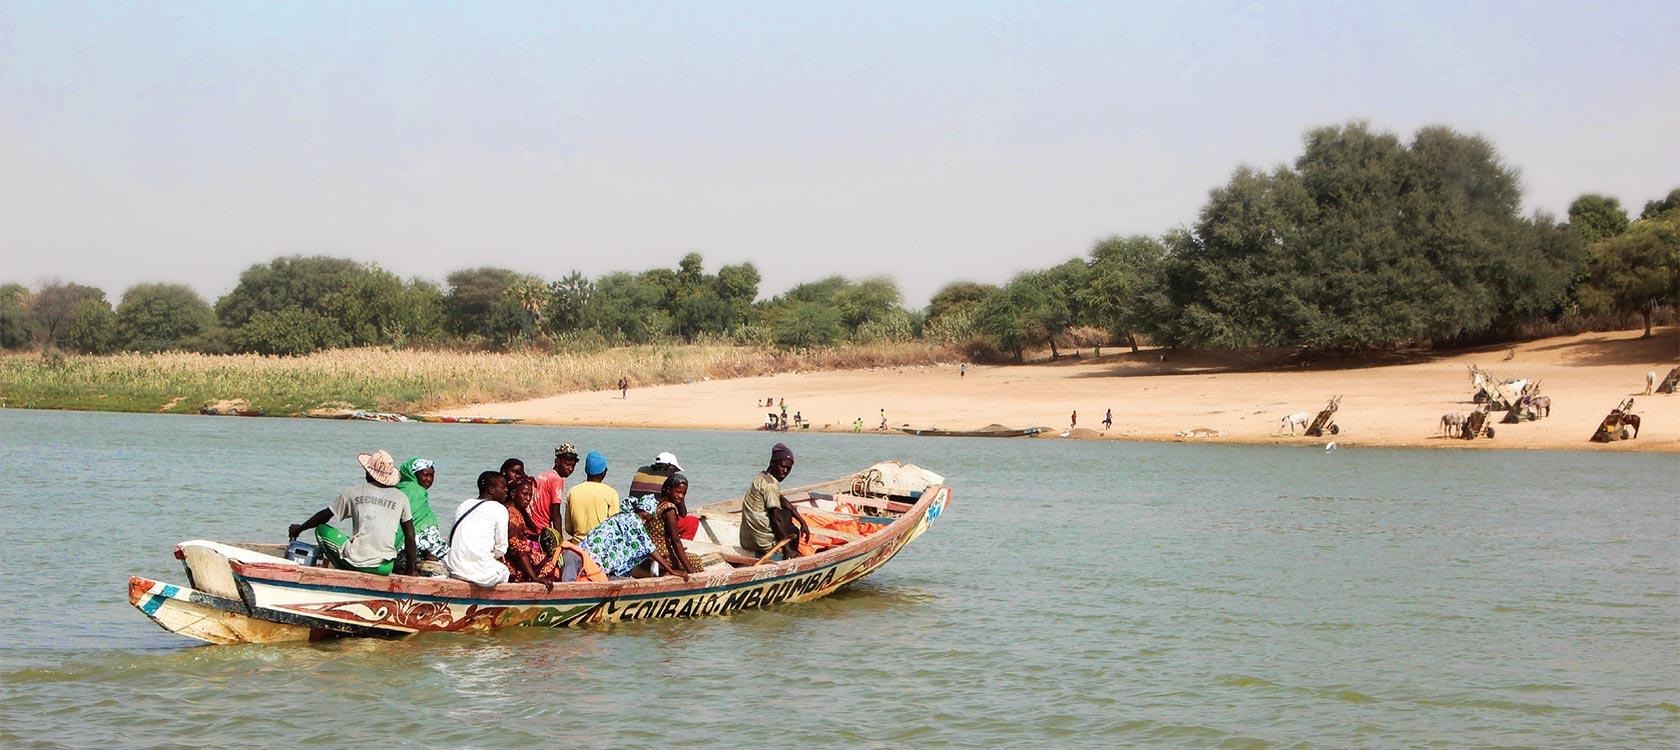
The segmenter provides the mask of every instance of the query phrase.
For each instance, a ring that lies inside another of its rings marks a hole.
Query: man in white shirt
[[[478,478],[479,497],[464,501],[458,506],[449,537],[450,550],[444,561],[452,577],[485,587],[491,587],[509,581],[509,567],[500,559],[507,553],[508,539],[507,484],[500,472],[485,471]]]

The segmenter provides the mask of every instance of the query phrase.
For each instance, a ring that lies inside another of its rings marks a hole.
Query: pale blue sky
[[[1407,137],[1421,124],[1440,123],[1488,136],[1523,177],[1527,208],[1561,213],[1580,192],[1609,192],[1634,210],[1680,183],[1680,15],[1663,2],[1245,3],[843,3],[85,3],[2,1],[0,16],[0,279],[33,284],[50,275],[101,286],[114,298],[136,281],[185,280],[213,300],[248,266],[287,253],[324,253],[374,261],[401,274],[440,278],[450,270],[493,263],[549,277],[674,264],[689,249],[704,253],[709,267],[751,259],[762,269],[764,295],[831,273],[896,276],[913,306],[956,278],[992,281],[1084,253],[1094,239],[1114,233],[1158,233],[1193,220],[1208,193],[1242,163],[1266,166],[1295,157],[1305,129],[1359,118]]]

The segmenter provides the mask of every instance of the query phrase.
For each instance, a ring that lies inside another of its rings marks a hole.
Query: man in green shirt
[[[358,460],[365,472],[364,482],[346,489],[329,505],[301,524],[289,526],[289,538],[294,539],[304,531],[315,529],[320,544],[336,567],[387,576],[394,571],[412,574],[417,570],[416,536],[409,498],[394,486],[399,480],[399,472],[389,452],[380,450],[370,454],[358,454]],[[352,527],[350,535],[326,523],[334,518],[351,520]],[[398,568],[398,529],[402,532],[402,567]]]
[[[778,443],[773,447],[769,466],[755,477],[743,498],[742,509],[742,520],[739,540],[740,546],[756,557],[761,557],[775,546],[778,540],[770,519],[771,509],[793,511],[785,502],[780,489],[780,482],[790,475],[794,462],[793,454],[785,444]],[[792,556],[783,551],[784,558]]]

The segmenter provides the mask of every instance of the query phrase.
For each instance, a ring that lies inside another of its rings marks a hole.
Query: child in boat
[[[288,526],[289,539],[295,540],[302,531],[314,529],[320,546],[334,565],[341,568],[380,575],[388,575],[397,570],[411,573],[417,569],[416,533],[408,497],[395,487],[400,477],[393,459],[386,450],[358,454],[357,459],[364,470],[364,482],[345,489],[328,507],[321,510],[304,523]],[[340,529],[325,524],[334,518],[351,520],[352,528],[348,537]],[[401,538],[403,567],[397,568],[397,545]]]
[[[689,485],[687,477],[679,471],[666,478],[658,494],[656,508],[644,521],[656,552],[670,563],[673,572],[696,573],[701,572],[690,564],[683,542],[684,537],[679,530],[679,521],[685,517],[682,510]]]

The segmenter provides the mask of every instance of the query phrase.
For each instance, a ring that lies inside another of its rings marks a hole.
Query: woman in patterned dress
[[[547,553],[541,543],[540,530],[536,528],[528,516],[527,509],[535,494],[535,481],[528,477],[520,477],[510,483],[509,500],[507,504],[508,519],[508,557],[512,558],[509,580],[513,582],[537,582],[552,583],[561,580],[561,564],[559,552]]]

